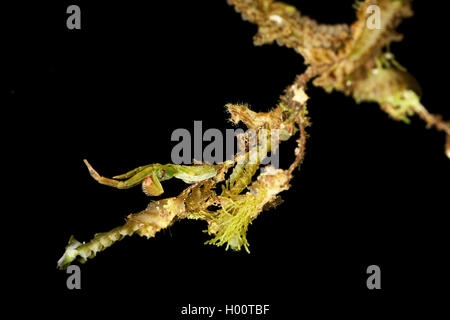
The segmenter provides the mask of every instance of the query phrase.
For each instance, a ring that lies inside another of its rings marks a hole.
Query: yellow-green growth
[[[246,237],[248,226],[258,215],[266,205],[274,201],[279,193],[289,188],[288,182],[290,177],[286,171],[269,166],[267,166],[263,172],[258,176],[257,180],[249,186],[249,190],[245,195],[223,196],[219,197],[221,208],[218,212],[217,218],[210,222],[208,230],[210,234],[216,234],[214,238],[206,242],[208,244],[214,244],[218,246],[226,245],[226,250],[230,247],[234,250],[240,250],[242,246],[249,252],[249,244]]]
[[[226,249],[230,248],[234,250],[239,251],[243,245],[245,249],[249,253],[249,244],[246,237],[248,226],[258,213],[258,210],[260,199],[250,194],[245,195],[240,197],[235,201],[230,198],[220,197],[222,203],[222,207],[215,221],[210,224],[210,234],[215,228],[219,227],[219,229],[216,233],[214,238],[206,242],[206,244],[213,244],[219,246],[226,245]]]

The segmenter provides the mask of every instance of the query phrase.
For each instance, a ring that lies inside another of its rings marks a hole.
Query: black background
[[[300,317],[307,308],[318,314],[343,310],[363,316],[381,310],[388,305],[410,310],[421,306],[421,297],[431,295],[448,286],[448,228],[450,163],[443,153],[444,137],[415,118],[410,125],[393,121],[374,104],[358,104],[339,93],[326,94],[322,89],[308,86],[309,110],[312,121],[304,164],[292,182],[292,188],[281,195],[285,202],[276,209],[261,214],[248,229],[251,254],[204,245],[206,223],[198,221],[180,221],[150,240],[136,236],[125,238],[82,266],[82,289],[70,291],[66,287],[67,274],[55,267],[71,234],[81,241],[88,241],[95,233],[106,231],[123,223],[126,215],[142,210],[150,200],[138,189],[118,190],[97,184],[89,175],[82,162],[85,157],[102,175],[111,176],[143,164],[171,162],[171,132],[179,127],[193,131],[194,120],[203,120],[203,128],[229,128],[224,107],[226,103],[248,103],[254,110],[265,111],[275,106],[282,91],[305,69],[302,58],[291,49],[275,45],[254,47],[251,41],[257,27],[245,21],[224,1],[168,1],[160,2],[68,1],[16,7],[6,37],[10,40],[8,66],[8,93],[15,119],[19,119],[20,126],[8,132],[28,144],[11,143],[16,153],[25,151],[28,156],[18,160],[38,167],[27,181],[39,195],[31,207],[28,196],[22,203],[33,231],[14,240],[26,238],[17,250],[31,250],[33,264],[45,269],[37,276],[42,286],[35,286],[47,299],[39,307],[48,311],[59,305],[68,314],[96,309],[100,312],[125,310],[131,317],[142,315],[150,319],[183,319],[179,309],[187,304],[222,307],[226,304],[271,304],[271,318]],[[441,74],[448,74],[447,51],[441,49],[446,28],[446,11],[429,6],[423,1],[414,1],[415,16],[405,21],[399,30],[406,35],[403,42],[391,46],[396,57],[420,82],[423,92],[422,101],[429,110],[450,119],[446,96],[448,85]],[[353,22],[352,1],[318,1],[291,1],[301,12],[325,23]],[[370,292],[366,287],[366,267],[379,264],[382,274],[382,290]],[[71,3],[81,6],[82,30],[68,30],[66,9]],[[281,145],[281,165],[285,167],[292,161],[293,141]],[[184,183],[172,180],[165,183],[165,196],[174,196],[182,190]]]

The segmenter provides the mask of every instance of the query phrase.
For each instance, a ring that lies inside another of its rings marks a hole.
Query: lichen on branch
[[[446,134],[446,154],[450,159],[450,122],[443,121],[440,116],[429,113],[420,102],[420,88],[417,82],[395,59],[389,48],[390,42],[402,40],[402,36],[395,31],[402,19],[412,17],[411,0],[369,0],[357,2],[357,20],[351,25],[342,24],[332,25],[320,24],[310,18],[300,14],[294,6],[271,0],[227,0],[245,19],[258,25],[258,31],[254,38],[255,45],[269,44],[275,42],[293,49],[302,56],[307,66],[306,71],[296,77],[295,81],[287,87],[278,104],[269,112],[254,112],[248,106],[231,104],[225,105],[234,124],[242,122],[249,130],[238,137],[241,152],[237,153],[233,160],[214,165],[208,164],[189,166],[152,164],[140,167],[111,179],[100,176],[86,160],[90,174],[100,183],[122,189],[141,184],[146,194],[151,196],[163,194],[161,182],[174,177],[191,184],[176,197],[153,201],[143,211],[128,216],[125,224],[110,231],[97,234],[87,243],[81,243],[71,237],[64,254],[58,262],[58,268],[65,268],[77,259],[82,263],[124,237],[136,234],[150,238],[176,221],[184,219],[205,220],[208,226],[207,231],[212,237],[207,243],[233,249],[250,251],[246,233],[250,224],[262,211],[276,206],[281,200],[279,193],[289,189],[296,168],[301,165],[305,152],[307,135],[306,130],[310,123],[306,106],[308,98],[306,88],[309,81],[329,92],[335,90],[352,97],[358,102],[375,102],[395,120],[407,122],[411,116],[417,115],[425,121],[428,127],[433,127]],[[287,140],[297,135],[297,146],[293,151],[295,158],[288,169],[277,169],[271,166],[262,167],[261,162],[268,152],[275,152],[279,143]],[[379,29],[368,28],[366,24],[367,10],[372,5],[378,5],[382,17]],[[249,131],[256,135],[250,136]]]

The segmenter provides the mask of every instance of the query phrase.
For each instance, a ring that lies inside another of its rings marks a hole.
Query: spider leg
[[[118,175],[113,177],[113,179],[123,180],[126,179],[130,178],[138,173],[142,171],[150,166],[152,166],[152,164],[149,165],[141,166],[130,171],[124,174]]]
[[[99,183],[120,189],[125,189],[130,188],[137,185],[142,182],[145,178],[153,173],[154,169],[151,165],[138,171],[138,173],[132,176],[128,179],[124,181],[120,181],[100,176],[95,169],[91,166],[87,160],[83,160],[88,169],[91,176]],[[121,176],[132,175],[130,173],[126,173],[126,174]]]

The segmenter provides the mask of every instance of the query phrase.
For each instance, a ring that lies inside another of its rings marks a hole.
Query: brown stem
[[[446,122],[442,120],[441,116],[429,113],[429,112],[426,108],[421,105],[420,106],[420,107],[417,111],[418,116],[424,120],[427,123],[428,127],[434,127],[438,130],[447,133],[447,135],[450,135],[450,122]]]
[[[306,133],[304,121],[302,120],[300,116],[297,122],[299,126],[300,132],[300,137],[298,141],[298,148],[296,148],[296,157],[294,161],[290,166],[288,170],[288,173],[291,178],[288,180],[292,179],[292,173],[294,169],[300,166],[303,160],[305,152],[306,144]]]

